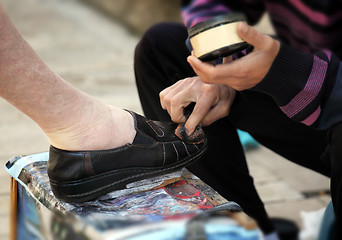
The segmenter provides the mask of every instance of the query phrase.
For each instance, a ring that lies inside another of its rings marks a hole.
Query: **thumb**
[[[238,31],[238,33],[241,38],[250,44],[254,46],[254,48],[258,48],[264,44],[266,40],[267,36],[259,32],[244,22],[239,22],[238,27],[237,25]]]

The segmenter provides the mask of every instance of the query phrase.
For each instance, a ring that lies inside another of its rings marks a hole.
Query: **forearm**
[[[76,113],[83,110],[80,103],[76,109],[75,105],[79,102],[83,102],[84,94],[74,88],[51,70],[34,51],[21,35],[9,18],[0,5],[0,96],[37,122],[45,131],[48,125],[50,129],[55,122],[56,127],[62,127],[61,122],[66,122],[64,118],[69,118],[71,112]]]

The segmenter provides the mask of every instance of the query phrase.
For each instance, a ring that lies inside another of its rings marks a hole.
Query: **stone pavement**
[[[91,95],[107,103],[142,113],[134,81],[133,66],[133,52],[139,37],[131,34],[124,27],[78,1],[74,0],[15,0],[0,0],[14,22],[28,41],[52,69],[72,84]],[[330,200],[329,196],[318,193],[329,190],[329,180],[326,178],[288,162],[265,148],[260,147],[247,153],[251,174],[254,176],[257,188],[271,216],[278,216],[293,219],[302,227],[299,211],[312,211],[325,207]],[[38,126],[28,118],[5,101],[0,99],[0,162],[2,166],[13,156],[48,151],[49,142]],[[0,175],[0,239],[8,239],[9,227],[9,177],[6,171],[1,166]]]

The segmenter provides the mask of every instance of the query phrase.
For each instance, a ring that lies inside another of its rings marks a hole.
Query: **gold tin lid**
[[[204,61],[209,61],[216,60],[220,58],[228,56],[248,48],[252,46],[251,45],[242,40],[238,35],[236,31],[237,23],[241,21],[246,21],[245,15],[241,13],[235,12],[236,13],[231,13],[214,17],[206,21],[199,23],[188,29],[189,38],[193,48],[195,56]]]
[[[209,29],[222,25],[234,22],[245,21],[246,21],[246,18],[244,14],[239,12],[228,13],[230,14],[220,15],[209,19],[203,22],[198,23],[192,27],[188,29],[188,33],[190,39],[191,38],[200,33]]]

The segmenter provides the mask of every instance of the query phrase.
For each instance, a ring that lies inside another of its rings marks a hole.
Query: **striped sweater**
[[[266,10],[269,14],[270,18],[281,44],[280,50],[267,75],[253,90],[271,94],[281,109],[287,116],[294,120],[319,129],[327,129],[342,120],[342,65],[340,61],[342,54],[342,2],[338,0],[241,0],[237,1],[213,0],[184,0],[182,4],[182,15],[186,26],[191,27],[197,23],[208,19],[214,16],[234,11],[244,12],[250,25],[257,23]]]

